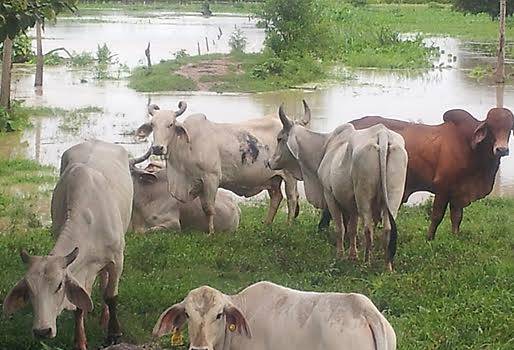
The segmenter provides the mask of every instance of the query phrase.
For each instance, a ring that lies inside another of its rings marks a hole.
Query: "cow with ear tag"
[[[111,343],[116,342],[121,335],[121,329],[117,317],[117,306],[118,284],[123,269],[124,235],[128,227],[131,215],[133,189],[128,166],[128,154],[122,147],[100,141],[92,140],[72,147],[64,153],[61,161],[60,178],[55,187],[52,198],[52,227],[56,242],[50,253],[44,256],[32,256],[22,249],[21,258],[27,269],[26,274],[7,295],[3,303],[4,314],[10,315],[28,303],[32,304],[33,316],[32,334],[38,338],[54,338],[57,333],[56,318],[65,309],[75,311],[75,332],[74,349],[87,350],[87,343],[84,326],[84,315],[94,309],[91,297],[92,286],[98,274],[100,278],[100,286],[105,304],[102,315],[102,322],[108,332],[107,341]]]
[[[316,349],[333,350],[348,349],[371,350],[396,350],[396,335],[390,324],[369,299],[363,295],[352,293],[321,293],[298,291],[265,281],[253,284],[236,295],[227,295],[213,288],[205,286],[190,291],[184,300],[170,307],[161,314],[153,330],[153,335],[159,337],[171,333],[177,334],[187,323],[190,345],[189,350],[309,350]]]

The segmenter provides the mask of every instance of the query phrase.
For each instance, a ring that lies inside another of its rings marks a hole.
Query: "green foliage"
[[[13,42],[13,63],[23,63],[32,60],[34,56],[34,52],[32,50],[32,40],[25,34],[21,34],[16,36]],[[0,61],[3,54],[3,42],[0,42]]]
[[[34,27],[37,19],[49,20],[53,19],[61,12],[68,9],[73,11],[78,0],[3,0],[0,3],[0,41],[4,41],[8,35],[12,40],[20,33],[25,31],[28,28]]]
[[[102,46],[98,44],[97,46],[96,59],[98,63],[103,64],[108,64],[112,63],[112,60],[113,54],[105,42]]]
[[[454,8],[460,11],[467,13],[475,14],[480,13],[486,13],[493,18],[498,18],[499,14],[499,0],[454,0],[453,2]],[[514,10],[514,3],[511,1],[507,1],[507,15],[509,16],[513,14]]]
[[[15,100],[11,102],[11,109],[7,110],[0,106],[0,132],[6,132],[19,131],[24,129],[29,124],[30,108],[23,107],[23,101]]]
[[[152,66],[151,71],[146,67],[139,67],[133,70],[133,71],[129,78],[129,87],[141,92],[164,91],[190,91],[198,89],[196,83],[190,79],[174,73],[182,64],[183,60],[182,58],[176,60],[164,61]]]
[[[324,0],[298,0],[293,3],[289,0],[266,0],[262,10],[261,17],[265,21],[266,33],[265,45],[277,56],[283,58],[294,57],[300,55],[310,55],[314,58],[320,58],[324,57],[328,54],[330,45],[330,30],[323,14],[323,10],[326,5]]]
[[[70,61],[71,65],[76,66],[82,67],[90,65],[94,63],[95,59],[92,53],[84,51],[84,52],[79,53],[73,52],[73,55]]]
[[[247,39],[243,32],[240,28],[236,28],[232,33],[229,39],[229,45],[231,48],[231,52],[234,53],[243,53],[246,47],[247,43]]]
[[[365,6],[369,3],[368,2],[367,0],[351,0],[350,2],[353,6],[357,6],[357,7],[361,6]]]

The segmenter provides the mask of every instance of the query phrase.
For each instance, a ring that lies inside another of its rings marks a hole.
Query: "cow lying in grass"
[[[297,291],[268,282],[259,282],[248,287],[236,295],[226,295],[215,289],[205,286],[192,290],[183,301],[172,306],[162,313],[153,330],[154,336],[162,336],[181,329],[187,322],[191,350],[336,350],[347,349],[370,350],[396,350],[396,335],[390,324],[369,299],[364,295],[352,293],[321,293]]]

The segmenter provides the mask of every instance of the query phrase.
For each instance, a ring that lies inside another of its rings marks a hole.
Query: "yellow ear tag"
[[[181,331],[178,329],[174,329],[171,335],[171,346],[180,346],[184,345],[183,337]]]
[[[236,325],[234,324],[230,324],[229,327],[228,327],[231,332],[234,332],[236,329]]]

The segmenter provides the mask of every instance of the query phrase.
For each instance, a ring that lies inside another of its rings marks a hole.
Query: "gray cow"
[[[91,296],[92,287],[97,275],[100,275],[100,284],[105,302],[102,319],[108,330],[108,342],[114,342],[122,335],[116,312],[119,280],[123,269],[125,239],[124,235],[128,227],[131,215],[133,191],[132,182],[130,177],[127,152],[122,147],[100,141],[93,140],[76,145],[64,152],[61,160],[60,177],[53,192],[51,209],[52,219],[52,227],[56,240],[54,247],[47,256],[31,256],[25,251],[21,251],[21,257],[27,268],[27,272],[6,297],[3,304],[4,314],[11,314],[30,301],[33,311],[33,333],[36,337],[53,338],[57,333],[56,318],[65,309],[75,311],[75,332],[74,349],[85,350],[87,345],[84,323],[84,314],[91,311],[93,307]]]
[[[130,160],[130,167],[134,188],[133,212],[131,221],[132,227],[136,232],[143,232],[149,229],[170,229],[174,230],[189,229],[208,232],[208,221],[202,210],[199,198],[185,204],[180,202],[169,194],[167,189],[168,185],[166,171],[156,164],[151,162],[145,171],[135,166],[149,157],[151,153],[151,148],[144,156]],[[215,207],[214,226],[216,232],[222,231],[233,232],[239,227],[240,211],[231,193],[221,190],[217,194]]]
[[[396,247],[397,230],[394,220],[401,204],[407,169],[407,154],[402,136],[388,129],[381,124],[362,130],[355,130],[351,124],[342,124],[331,133],[323,134],[314,132],[294,123],[288,119],[281,105],[279,112],[283,127],[277,137],[278,146],[268,165],[273,169],[286,169],[304,180],[306,197],[310,203],[319,208],[328,208],[336,224],[337,235],[337,254],[343,255],[343,237],[346,230],[350,240],[350,258],[355,259],[357,255],[356,240],[357,225],[359,217],[363,219],[366,245],[365,261],[369,263],[375,223],[381,220],[384,226],[384,243],[387,268],[391,270]],[[304,107],[308,108],[304,100]]]
[[[153,330],[154,336],[162,336],[181,328],[187,323],[191,350],[336,350],[347,349],[370,350],[396,350],[396,336],[392,327],[386,319],[365,295],[353,293],[322,293],[298,291],[267,282],[259,282],[248,287],[236,295],[226,295],[215,289],[205,286],[192,290],[183,301],[172,306],[162,313]]]
[[[152,148],[155,155],[166,155],[169,193],[181,202],[187,202],[199,197],[209,223],[209,233],[214,232],[214,219],[216,194],[219,187],[232,191],[240,196],[251,197],[267,189],[270,196],[270,205],[265,223],[270,224],[273,220],[283,198],[280,186],[284,179],[288,208],[288,222],[290,223],[298,213],[298,202],[297,181],[286,171],[275,171],[266,167],[266,162],[276,145],[275,135],[281,130],[281,122],[275,117],[265,117],[232,124],[210,122],[203,113],[190,116],[182,123],[175,118],[184,112],[186,106],[185,102],[180,102],[178,112],[158,110],[153,104],[148,110],[153,117],[150,122],[142,125],[137,132],[138,137],[147,136],[153,131],[154,139]]]

